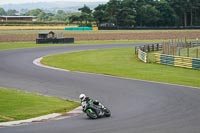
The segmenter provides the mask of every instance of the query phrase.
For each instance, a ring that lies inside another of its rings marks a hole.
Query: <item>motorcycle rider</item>
[[[97,100],[95,100],[91,99],[84,94],[80,94],[79,98],[81,101],[81,103],[83,110],[84,113],[86,111],[86,107],[88,103],[88,102],[92,101],[95,105],[99,106],[103,109],[105,109],[105,107]]]

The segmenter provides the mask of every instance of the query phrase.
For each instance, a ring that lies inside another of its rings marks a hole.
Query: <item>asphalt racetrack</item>
[[[4,51],[0,51],[0,86],[3,87],[12,88],[59,97],[68,99],[77,100],[80,93],[84,93],[93,98],[97,99],[107,106],[111,111],[113,115],[109,118],[104,118],[96,120],[91,120],[84,114],[65,119],[48,121],[49,122],[35,123],[25,125],[0,128],[0,133],[200,133],[200,90],[197,88],[186,87],[180,86],[134,80],[91,74],[72,72],[66,72],[39,67],[33,64],[33,60],[40,57],[52,54],[83,50],[121,47],[134,46],[129,45],[85,45],[81,46],[74,46],[52,47],[29,49],[23,49]]]

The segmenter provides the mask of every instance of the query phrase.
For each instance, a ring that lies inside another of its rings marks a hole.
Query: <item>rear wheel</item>
[[[92,109],[87,109],[86,112],[88,117],[92,118],[93,119],[97,119],[98,117],[97,113]]]

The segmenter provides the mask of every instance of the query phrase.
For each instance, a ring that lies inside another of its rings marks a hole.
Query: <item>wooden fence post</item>
[[[177,55],[180,56],[180,52],[181,48],[179,46],[177,49]]]
[[[137,45],[135,48],[135,55],[137,55]]]
[[[158,52],[159,50],[159,43],[157,43],[156,47],[158,48],[156,48]]]
[[[197,47],[196,52],[196,58],[200,57],[197,55],[199,55],[199,51]]]
[[[154,44],[152,44],[152,51],[154,51]]]
[[[166,46],[165,45],[165,41],[163,41],[162,50],[163,52],[161,53],[165,54]]]
[[[189,45],[187,43],[187,57],[189,57]]]
[[[151,46],[147,45],[147,51],[150,52],[150,47]],[[146,52],[146,51],[145,50],[145,52]]]

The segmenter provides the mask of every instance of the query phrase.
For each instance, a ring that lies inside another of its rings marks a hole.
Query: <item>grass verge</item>
[[[200,71],[196,70],[181,68],[168,66],[152,63],[146,64],[140,61],[134,54],[134,48],[118,48],[116,49],[95,50],[93,51],[86,51],[70,53],[63,54],[46,57],[42,60],[43,64],[51,66],[70,70],[75,71],[81,71],[93,73],[98,73],[123,77],[154,81],[170,83],[191,86],[200,87],[200,81],[199,74],[200,76]]]
[[[0,50],[8,50],[12,49],[27,48],[35,48],[40,47],[55,46],[64,46],[64,44],[55,44],[57,45],[53,44],[37,44],[34,42],[13,42],[15,43],[11,42],[6,42],[4,43],[0,43]]]
[[[43,96],[35,94],[24,92],[9,89],[1,88],[0,89],[0,122],[4,122],[9,121],[26,119],[43,115],[53,113],[62,113],[67,112],[79,106],[81,104],[74,102],[65,100],[53,97]]]
[[[77,41],[73,44],[37,44],[34,42],[10,42],[0,43],[0,50],[8,50],[12,49],[27,48],[35,48],[42,47],[59,46],[64,46],[75,45],[88,44],[92,44],[90,45],[95,44],[128,44],[137,43],[154,42],[162,42],[162,40],[89,40],[91,41],[86,40],[84,41]]]

